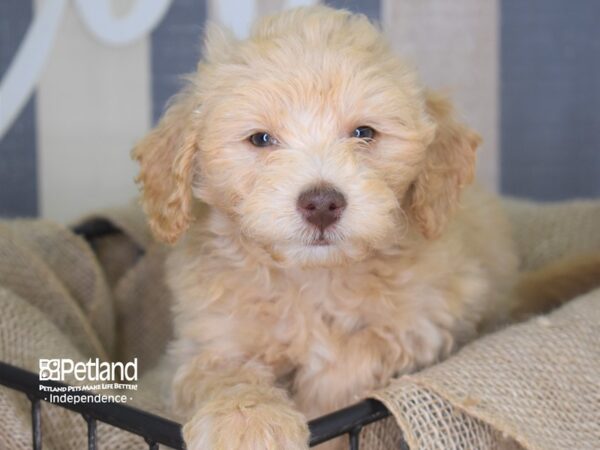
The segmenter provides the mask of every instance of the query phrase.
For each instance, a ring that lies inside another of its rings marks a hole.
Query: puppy
[[[174,307],[176,338],[170,350],[175,359],[172,406],[185,422],[183,433],[189,449],[306,449],[308,437],[307,420],[350,404],[397,376],[431,365],[507,313],[506,297],[515,279],[517,260],[508,224],[495,198],[471,187],[479,136],[458,120],[448,100],[424,89],[411,69],[394,56],[378,30],[363,16],[320,6],[289,11],[259,21],[248,40],[238,41],[217,27],[208,28],[203,60],[154,130],[133,151],[139,163],[144,206],[156,237],[176,245],[168,261],[168,281],[177,301]]]

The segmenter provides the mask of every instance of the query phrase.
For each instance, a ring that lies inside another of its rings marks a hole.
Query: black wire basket
[[[97,420],[143,437],[147,443],[150,450],[157,450],[160,444],[176,449],[186,449],[181,434],[181,425],[173,421],[124,404],[92,402],[88,400],[90,396],[99,395],[84,391],[75,391],[69,393],[79,401],[67,402],[55,401],[51,404],[80,413],[87,423],[88,431],[88,450],[95,450],[97,442],[96,430]],[[360,434],[363,427],[389,416],[389,412],[383,404],[373,399],[369,399],[309,422],[311,447],[345,434],[349,434],[349,449],[358,450]],[[40,389],[39,375],[0,361],[0,385],[25,393],[31,402],[32,449],[38,450],[42,449],[41,413],[42,403],[46,401],[49,392]],[[66,384],[55,381],[45,380],[43,386],[57,389],[67,387]]]

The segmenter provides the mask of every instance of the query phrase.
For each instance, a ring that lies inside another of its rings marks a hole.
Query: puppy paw
[[[309,431],[304,416],[288,405],[277,402],[267,402],[241,401],[232,407],[213,400],[201,408],[183,428],[183,435],[188,450],[308,450]]]

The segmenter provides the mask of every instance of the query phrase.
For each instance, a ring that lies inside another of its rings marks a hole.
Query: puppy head
[[[162,239],[173,243],[191,222],[193,197],[211,205],[229,224],[238,239],[265,250],[279,263],[304,266],[341,264],[363,259],[373,251],[382,250],[402,240],[412,226],[429,239],[437,238],[458,200],[461,189],[472,177],[477,136],[455,120],[447,100],[424,92],[413,72],[394,57],[378,31],[365,17],[320,6],[297,9],[264,19],[255,26],[250,38],[240,42],[215,27],[208,29],[204,59],[184,92],[177,97],[159,124],[133,151],[140,163],[143,200],[154,233]]]

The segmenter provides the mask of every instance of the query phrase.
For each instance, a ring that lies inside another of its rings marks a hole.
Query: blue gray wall
[[[160,117],[169,98],[183,86],[181,75],[193,72],[200,56],[202,28],[207,16],[207,5],[206,0],[176,0],[172,5],[163,20],[151,34],[152,113],[153,121],[156,122]]]
[[[501,190],[507,194],[545,200],[600,196],[600,0],[502,0],[501,8]]]
[[[32,97],[5,136],[0,137],[0,216],[35,216],[38,212],[38,203],[37,198],[38,180],[36,150],[35,106],[35,96]],[[0,5],[0,80],[2,79],[12,60],[24,36],[32,18],[32,5],[29,1],[19,0],[1,0]]]
[[[382,2],[374,0],[328,0],[323,3],[336,8],[342,8],[358,12],[367,15],[370,19],[378,22],[381,18],[381,14]]]

